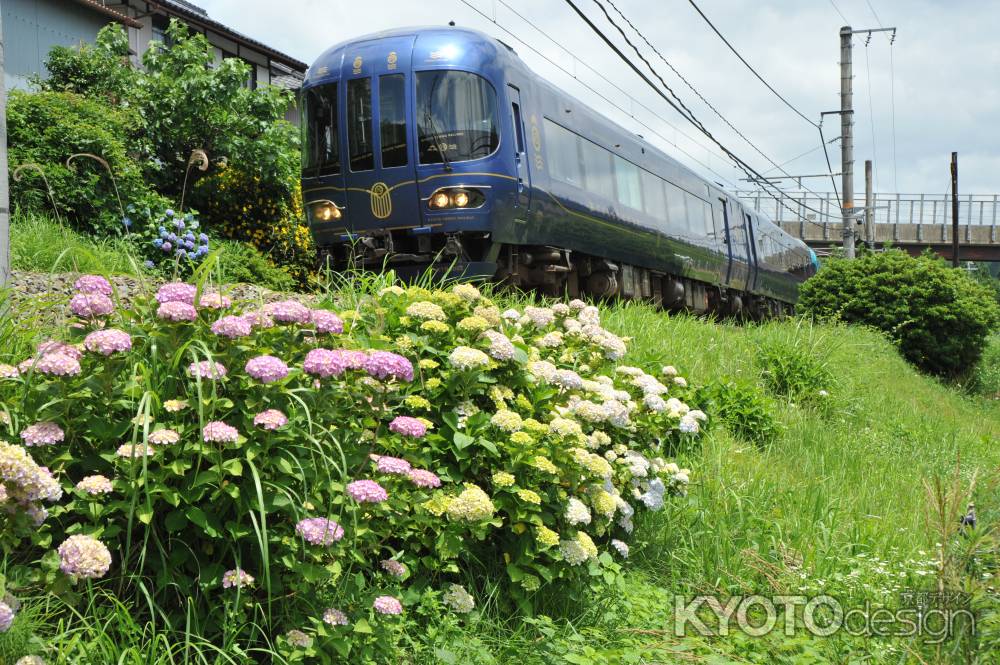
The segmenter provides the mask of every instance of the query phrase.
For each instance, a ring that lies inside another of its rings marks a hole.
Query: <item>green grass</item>
[[[671,363],[696,387],[727,381],[759,391],[781,425],[766,443],[729,433],[719,417],[699,449],[685,452],[680,461],[693,470],[690,494],[638,523],[628,574],[613,586],[588,595],[577,589],[538,597],[536,617],[503,615],[489,598],[500,591],[492,579],[469,580],[480,604],[481,616],[466,625],[453,618],[432,618],[407,635],[400,663],[653,663],[996,662],[997,606],[984,592],[967,551],[982,546],[979,540],[957,536],[955,515],[971,497],[976,501],[982,534],[992,530],[1000,512],[994,479],[1000,466],[1000,406],[915,372],[881,336],[866,330],[791,320],[739,327],[686,316],[670,316],[639,304],[609,307],[603,318],[608,329],[632,338],[627,362],[652,370]],[[718,638],[672,636],[674,594],[830,593],[851,603],[889,601],[902,588],[927,587],[935,575],[926,575],[939,543],[955,557],[945,566],[950,581],[971,590],[987,612],[978,646],[963,643],[937,648],[910,641],[771,635],[754,639],[738,632]],[[42,598],[38,616],[52,616],[40,633],[66,655],[60,662],[182,663],[227,662],[199,641],[193,627],[135,623],[133,613],[110,598],[78,616],[54,609]],[[765,364],[766,350],[794,348],[813,377],[823,367],[829,396],[819,399],[812,387],[791,395],[774,393],[775,367]],[[343,304],[380,285],[380,277],[366,287],[341,282],[327,295]],[[936,482],[946,488],[936,500],[927,488]],[[0,665],[3,661],[5,638],[0,636]],[[943,503],[944,518],[932,518]]]
[[[89,272],[107,274],[137,275],[142,271],[142,261],[129,242],[120,237],[100,239],[82,235],[42,215],[29,213],[13,215],[11,219],[11,270],[42,272]]]

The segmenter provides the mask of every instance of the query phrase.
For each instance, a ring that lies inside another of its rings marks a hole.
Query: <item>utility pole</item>
[[[844,252],[846,258],[851,259],[855,258],[855,215],[857,211],[854,206],[853,157],[853,112],[852,65],[852,35],[864,33],[869,41],[873,32],[891,32],[890,45],[895,41],[896,27],[890,27],[855,30],[848,26],[842,26],[839,33],[841,50],[840,64],[841,70],[841,109],[839,113],[841,117],[842,187],[842,209]]]
[[[2,20],[2,11],[0,11],[0,287],[5,286],[9,278],[9,248],[10,244],[9,227],[9,202],[8,179],[7,141],[6,126],[6,102],[3,31]]]
[[[865,238],[869,248],[874,248],[875,242],[875,238],[873,222],[873,198],[872,175],[872,160],[865,160]]]
[[[851,259],[855,258],[853,194],[853,120],[852,63],[852,38],[853,32],[851,26],[843,26],[840,30],[841,54],[840,60],[841,74],[841,111],[842,195],[843,247],[846,258]]]
[[[958,163],[957,152],[951,152],[951,182],[952,204],[952,247],[953,251],[952,262],[953,267],[959,268],[959,230],[958,193],[957,189],[958,185]]]

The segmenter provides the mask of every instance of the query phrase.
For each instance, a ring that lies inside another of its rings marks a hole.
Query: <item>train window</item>
[[[691,234],[700,236],[705,234],[704,223],[704,214],[701,207],[704,203],[699,199],[685,191],[684,196],[686,208],[686,225],[687,229]]]
[[[665,197],[663,189],[663,181],[658,177],[644,170],[641,173],[643,202],[645,212],[656,220],[665,220],[667,215]]]
[[[582,158],[586,187],[591,193],[602,197],[610,201],[615,201],[615,186],[612,162],[612,154],[603,148],[587,140],[581,140]]]
[[[489,82],[474,73],[450,70],[416,72],[416,112],[418,135],[419,161],[424,164],[465,161],[485,157],[493,153],[499,146],[496,92]]]
[[[302,130],[304,146],[302,168],[304,177],[314,177],[340,174],[340,162],[338,128],[337,83],[308,89],[304,94]]]
[[[642,201],[641,184],[638,166],[614,154],[613,159],[617,189],[617,199],[620,204],[636,210],[642,210],[643,206]]]
[[[523,133],[523,129],[520,106],[517,102],[512,102],[513,120],[515,128],[516,147],[518,155],[521,155],[525,153],[525,145]]]
[[[405,166],[408,162],[407,149],[405,99],[405,82],[403,74],[393,74],[379,77],[379,105],[381,152],[382,168]]]
[[[717,237],[714,221],[713,210],[711,205],[703,202],[702,205],[703,212],[704,230],[706,236],[713,239]]]
[[[671,183],[664,181],[668,212],[668,228],[676,233],[684,233],[687,229],[687,225],[686,221],[687,215],[685,199],[685,192]]]
[[[372,139],[372,113],[371,78],[348,80],[347,87],[347,109],[348,127],[349,161],[351,170],[356,172],[374,169],[374,149]]]
[[[581,166],[582,158],[580,152],[582,139],[572,132],[546,118],[544,122],[544,127],[546,140],[545,145],[546,156],[552,176],[559,180],[583,189],[584,184]]]

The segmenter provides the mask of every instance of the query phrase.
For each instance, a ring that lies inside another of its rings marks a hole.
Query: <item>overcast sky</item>
[[[818,121],[820,112],[839,109],[839,29],[846,21],[856,29],[895,25],[899,33],[891,49],[887,33],[874,34],[866,49],[864,35],[855,35],[854,61],[856,189],[863,192],[863,160],[875,159],[876,191],[942,194],[948,189],[950,151],[959,151],[960,193],[1000,193],[1000,101],[1000,1],[957,0],[698,0],[698,5],[744,57],[780,93],[809,118]],[[742,175],[714,147],[623,65],[563,0],[467,0],[487,15],[486,19],[458,0],[383,0],[373,3],[341,0],[196,0],[213,18],[309,64],[332,44],[384,29],[406,26],[455,23],[481,30],[512,45],[533,70],[655,144],[700,173],[719,181],[701,162],[722,176],[730,190]],[[778,176],[768,157],[794,175],[828,172],[821,149],[784,164],[820,144],[817,130],[786,107],[743,66],[685,0],[615,0],[619,8],[690,83],[765,155],[743,141],[643,44],[643,50],[679,96],[714,135],[758,171]],[[628,110],[679,149],[613,107],[531,50],[537,49]],[[597,25],[618,37],[592,0],[575,0]],[[828,141],[839,134],[839,116],[828,116],[823,128]],[[588,64],[633,96],[635,103],[586,68]],[[828,146],[835,173],[840,171],[840,149],[838,141]],[[813,190],[830,191],[829,178],[806,181]],[[505,3],[536,25],[557,44],[516,16]],[[493,23],[492,18],[515,34],[518,40]]]

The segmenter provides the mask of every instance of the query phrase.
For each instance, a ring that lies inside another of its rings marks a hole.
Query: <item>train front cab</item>
[[[395,36],[350,43],[330,50],[311,68],[303,92],[303,193],[312,231],[319,247],[330,255],[334,267],[394,268],[402,276],[420,275],[430,264],[464,275],[494,275],[498,248],[490,239],[495,218],[515,215],[517,206],[527,207],[528,176],[523,150],[523,127],[515,127],[510,109],[518,110],[517,90],[506,86],[492,44],[470,38],[461,31],[449,30]]]

